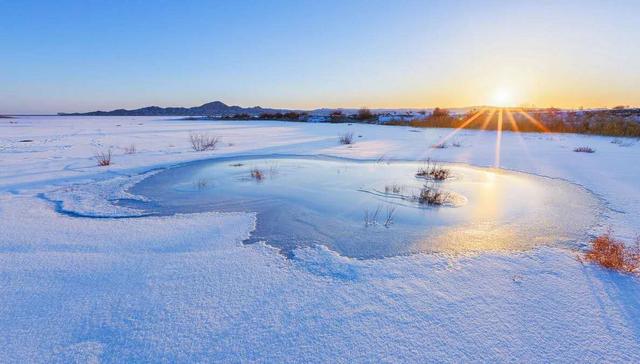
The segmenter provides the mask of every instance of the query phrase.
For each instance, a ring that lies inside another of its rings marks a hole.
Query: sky
[[[0,114],[74,112],[150,106],[195,106],[217,99],[231,105],[307,109],[323,107],[459,107],[480,105],[582,107],[610,107],[618,105],[640,105],[640,1],[628,0],[414,1],[277,1],[96,1],[92,0],[64,1],[0,0]]]

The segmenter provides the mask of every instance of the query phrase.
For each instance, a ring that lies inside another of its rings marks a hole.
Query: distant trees
[[[499,113],[486,112],[469,123],[466,122],[478,112],[472,111],[460,117],[451,114],[447,109],[435,108],[430,116],[410,121],[409,125],[416,127],[432,127],[457,128],[462,126],[466,129],[481,129],[494,130],[500,127],[504,130],[527,132],[538,132],[547,131],[559,133],[571,133],[625,137],[640,137],[640,109],[626,109],[582,111],[578,113],[570,111],[565,111],[555,108],[532,110],[527,111],[530,118],[516,111],[510,111],[513,125],[503,111],[503,123],[498,123]],[[531,119],[538,121],[532,122]]]
[[[334,123],[343,122],[344,122],[346,118],[344,114],[341,110],[335,110],[329,116],[330,118],[330,122]]]
[[[460,119],[452,116],[449,110],[436,107],[431,114],[425,117],[410,121],[410,126],[421,127],[456,127],[454,123]]]
[[[251,115],[247,113],[236,113],[238,114],[226,115],[222,116],[221,119],[228,120],[248,120],[252,119],[252,115]]]
[[[258,118],[264,120],[275,120],[296,121],[305,121],[308,115],[307,113],[289,112],[284,113],[279,112],[275,113],[264,113],[260,114]]]
[[[362,121],[366,121],[374,119],[375,116],[368,108],[364,107],[360,109],[359,108],[357,115],[356,114],[356,119]]]
[[[433,111],[431,115],[431,118],[436,118],[434,119],[441,118],[446,118],[450,116],[450,111],[446,109],[442,109],[438,107],[436,107]]]

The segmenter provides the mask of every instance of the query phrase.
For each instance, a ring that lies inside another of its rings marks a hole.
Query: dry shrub
[[[419,195],[417,197],[418,202],[421,204],[440,206],[450,202],[451,200],[451,196],[449,193],[442,191],[436,187],[430,184],[425,184],[420,191]]]
[[[349,145],[354,143],[353,140],[353,134],[352,132],[348,132],[339,136],[339,140],[340,144]]]
[[[137,150],[135,144],[131,144],[128,146],[124,147],[124,150],[125,154],[135,154]]]
[[[441,166],[436,162],[432,162],[428,159],[425,163],[425,166],[417,171],[416,176],[419,177],[428,178],[439,181],[442,181],[450,177],[450,170]]]
[[[573,150],[574,152],[587,153],[595,153],[595,150],[590,147],[586,146],[581,146],[583,147],[578,147]]]
[[[610,233],[606,233],[595,238],[591,242],[591,247],[585,255],[585,259],[598,264],[606,268],[622,272],[630,273],[634,272],[640,268],[640,238],[636,243],[636,247],[627,247],[624,243],[613,238]]]
[[[265,177],[265,175],[263,171],[257,168],[255,168],[251,170],[251,177],[257,181],[262,181]]]
[[[190,139],[191,145],[194,151],[203,151],[214,150],[219,141],[217,137],[210,136],[206,134],[202,134],[192,133],[190,135]]]
[[[96,153],[94,157],[96,160],[98,164],[98,166],[107,166],[111,165],[112,154],[111,150],[106,151],[108,152],[101,151]]]

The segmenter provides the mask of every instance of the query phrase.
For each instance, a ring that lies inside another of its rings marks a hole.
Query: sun
[[[512,93],[509,89],[505,88],[499,88],[494,91],[491,100],[491,105],[499,107],[505,107],[513,105],[513,97]]]

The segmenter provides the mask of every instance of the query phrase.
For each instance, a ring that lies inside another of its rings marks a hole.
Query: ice
[[[177,212],[226,211],[258,212],[258,225],[250,241],[264,241],[279,248],[287,255],[299,246],[320,244],[348,257],[377,258],[409,253],[442,251],[455,252],[526,249],[539,245],[565,244],[588,238],[587,234],[597,223],[603,210],[598,200],[587,191],[569,183],[518,173],[471,167],[459,164],[441,164],[451,173],[450,177],[442,181],[426,180],[415,173],[424,166],[423,162],[368,162],[331,158],[309,158],[290,156],[277,158],[243,158],[202,161],[169,169],[131,185],[130,191],[149,202],[148,206],[137,204],[140,208],[151,213],[171,214]],[[431,206],[419,203],[417,196],[425,183],[457,198],[458,203]],[[253,171],[260,171],[260,178],[252,177]]]
[[[148,201],[142,196],[134,195],[126,191],[134,185],[158,172],[159,171],[152,171],[143,174],[132,176],[122,176],[93,183],[88,183],[74,184],[70,186],[56,189],[42,194],[45,199],[57,203],[58,209],[61,212],[87,217],[138,217],[150,214],[139,209],[120,206],[116,204],[117,201],[126,200],[139,203]]]

